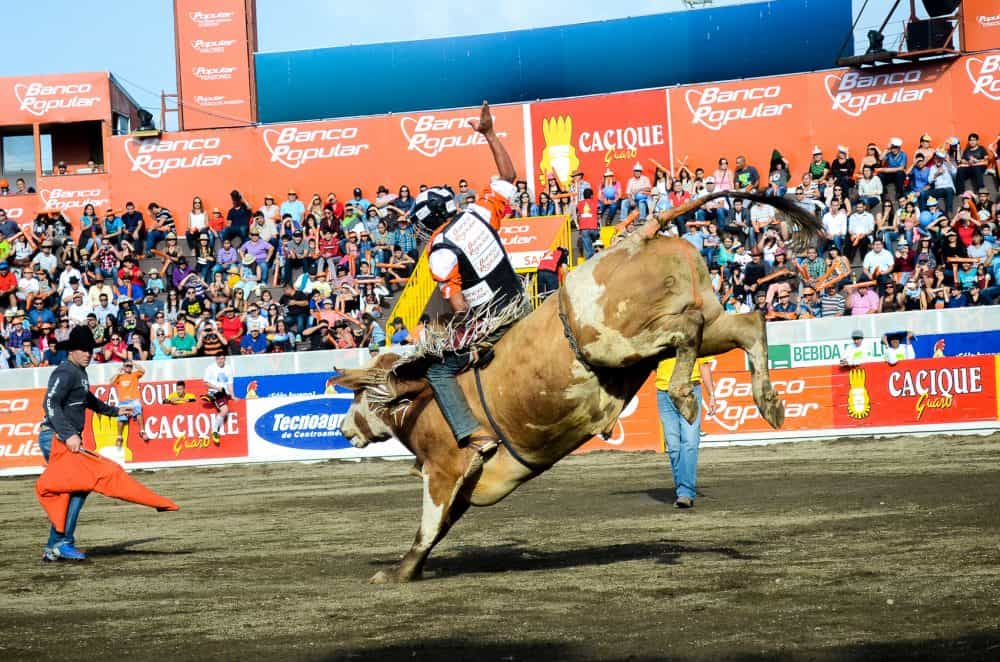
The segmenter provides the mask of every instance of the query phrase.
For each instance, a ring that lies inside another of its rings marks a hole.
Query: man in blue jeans
[[[698,404],[698,413],[693,423],[688,423],[678,411],[668,392],[669,384],[677,359],[663,360],[657,367],[655,383],[657,390],[657,405],[671,466],[676,494],[675,507],[685,509],[693,507],[696,494],[696,483],[698,452],[700,443],[702,408],[702,383],[707,389],[709,400],[706,412],[710,417],[715,411],[714,384],[709,363],[714,358],[706,357],[697,359],[690,379],[694,386],[694,396]]]
[[[72,330],[68,339],[58,344],[56,348],[66,351],[68,357],[50,375],[44,402],[45,415],[40,427],[39,446],[44,458],[48,462],[54,442],[65,444],[68,450],[75,453],[80,452],[82,448],[81,436],[85,425],[85,410],[90,409],[102,415],[113,417],[132,415],[132,409],[126,406],[115,407],[98,400],[90,391],[86,371],[97,343],[87,326],[77,326]],[[48,562],[63,560],[83,561],[87,556],[75,547],[74,533],[80,511],[88,493],[78,492],[70,496],[65,524],[62,533],[52,526],[47,544],[44,549],[42,560]]]

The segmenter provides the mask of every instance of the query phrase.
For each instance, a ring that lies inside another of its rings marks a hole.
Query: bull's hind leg
[[[785,414],[784,405],[771,383],[769,373],[765,320],[759,313],[753,312],[744,314],[722,314],[704,328],[699,355],[703,356],[721,354],[735,348],[741,348],[746,352],[750,367],[754,400],[764,419],[775,429],[780,428],[783,423]]]
[[[424,483],[420,525],[413,544],[402,560],[394,573],[379,571],[370,579],[370,583],[379,584],[411,581],[420,578],[425,563],[432,549],[446,534],[452,525],[463,515],[470,505],[467,496],[460,493],[467,480],[475,480],[476,476],[465,476],[440,468],[429,462],[422,465],[422,475]],[[464,454],[470,451],[460,451],[456,453]]]
[[[669,383],[668,392],[678,411],[689,423],[693,423],[698,414],[698,406],[694,394],[694,387],[691,381],[691,377],[702,341],[702,330],[704,319],[699,311],[689,310],[673,316],[666,326],[669,332],[668,343],[674,347],[676,352],[676,364]]]

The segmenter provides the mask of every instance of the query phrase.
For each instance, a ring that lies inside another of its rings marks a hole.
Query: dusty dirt
[[[365,580],[406,551],[416,527],[420,485],[403,462],[296,464],[176,470],[139,474],[150,486],[176,499],[184,510],[166,514],[93,496],[83,511],[77,539],[92,557],[87,563],[43,565],[38,560],[47,527],[28,478],[0,481],[0,659],[550,660],[773,660],[1000,659],[1000,436],[790,444],[753,448],[702,449],[698,505],[691,511],[675,511],[667,459],[662,455],[602,453],[570,458],[496,507],[471,510],[439,547],[429,563],[425,581],[405,586],[369,586]]]

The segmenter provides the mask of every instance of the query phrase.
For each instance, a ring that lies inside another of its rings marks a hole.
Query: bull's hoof
[[[783,425],[785,418],[785,411],[784,404],[777,393],[774,389],[769,389],[764,396],[764,405],[761,411],[762,417],[775,429],[779,429]]]
[[[685,420],[690,424],[694,424],[698,414],[698,403],[694,396],[694,389],[692,384],[688,383],[675,392],[670,390],[670,395],[673,402],[678,411]]]
[[[393,584],[398,583],[398,579],[395,573],[388,573],[384,571],[379,571],[370,578],[368,583],[375,585]]]

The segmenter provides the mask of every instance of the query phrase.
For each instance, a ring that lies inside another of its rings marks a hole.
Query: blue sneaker
[[[51,549],[57,558],[64,560],[79,561],[86,560],[87,557],[85,553],[77,549],[70,542],[64,542]]]

